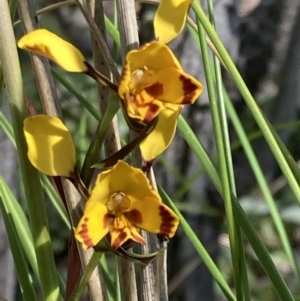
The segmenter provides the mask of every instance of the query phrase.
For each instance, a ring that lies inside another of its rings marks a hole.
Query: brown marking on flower
[[[119,80],[119,84],[125,80],[126,76],[127,76],[129,71],[129,67],[127,63],[128,62],[126,62],[123,67],[121,75]]]
[[[162,95],[164,91],[163,84],[162,84],[158,82],[157,82],[152,85],[145,88],[144,88],[147,93],[155,98],[158,98],[158,96]]]
[[[165,234],[163,235],[169,236],[173,227],[175,226],[173,222],[175,220],[167,209],[163,206],[159,206],[159,213],[162,219],[162,222],[160,228],[160,234]]]
[[[183,99],[181,103],[184,104],[190,104],[195,96],[198,86],[193,83],[190,78],[186,78],[184,75],[180,75],[179,79],[182,81],[183,87],[182,85],[184,95]]]
[[[134,209],[128,212],[125,212],[124,215],[131,223],[137,224],[141,224],[143,220],[142,215],[137,209]]]
[[[149,173],[154,161],[154,159],[150,161],[146,161],[143,157],[142,160],[142,171],[145,173]]]
[[[84,218],[84,222],[81,226],[81,230],[78,233],[81,237],[83,240],[84,245],[88,248],[93,247],[94,245],[91,238],[89,236],[89,232],[87,223],[89,219],[90,218],[86,217]]]
[[[122,231],[121,229],[119,236],[118,234],[118,236],[114,241],[113,243],[112,241],[112,248],[116,249],[120,247],[125,240],[127,236],[127,233]],[[117,231],[116,228],[115,231]]]
[[[110,214],[105,214],[104,216],[103,223],[103,227],[105,228],[109,227],[109,226],[113,220],[114,219],[114,215]]]
[[[151,104],[150,104],[147,112],[143,121],[147,123],[148,122],[149,122],[158,115],[157,114],[157,113],[160,107],[157,104],[153,103]]]

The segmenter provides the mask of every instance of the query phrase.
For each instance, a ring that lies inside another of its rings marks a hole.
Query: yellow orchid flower
[[[146,243],[135,227],[154,233],[165,235],[171,238],[175,233],[179,222],[178,218],[173,211],[163,204],[159,195],[150,185],[148,180],[141,170],[133,167],[122,161],[120,161],[111,169],[100,173],[96,181],[90,197],[87,201],[83,216],[80,221],[75,232],[75,236],[78,241],[82,243],[83,248],[87,249],[96,245],[103,237],[109,233],[112,248],[117,249],[129,239],[142,244]]]
[[[54,62],[67,71],[72,72],[85,72],[89,69],[86,64],[85,59],[80,51],[75,47],[73,45],[62,39],[53,33],[45,29],[37,29],[25,35],[20,39],[18,43],[18,47],[46,57]]]
[[[118,91],[120,96],[124,100],[128,116],[144,122],[148,122],[157,116],[169,104],[174,104],[178,105],[194,103],[201,93],[203,89],[202,84],[190,75],[184,72],[176,58],[167,45],[154,41],[139,48],[131,51],[127,54],[125,64],[123,69]]]
[[[59,118],[43,115],[34,115],[36,116],[29,117],[24,120],[24,131],[25,137],[28,147],[28,157],[33,166],[45,174],[52,176],[62,176],[69,177],[74,172],[76,161],[75,147],[71,135],[69,131]]]
[[[177,123],[177,119],[180,113],[182,106],[173,105],[169,105],[158,115],[158,122],[156,126],[152,132],[141,142],[140,147],[142,155],[144,161],[151,164],[152,161],[159,155],[168,148],[175,134]]]
[[[154,26],[155,36],[158,41],[162,43],[166,44],[178,36],[184,27],[187,17],[189,8],[193,0],[161,0],[155,15],[154,20]]]

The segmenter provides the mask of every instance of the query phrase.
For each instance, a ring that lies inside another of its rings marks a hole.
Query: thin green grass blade
[[[93,173],[93,169],[90,167],[97,163],[102,145],[103,144],[106,133],[113,118],[116,114],[120,107],[119,99],[116,94],[110,94],[110,97],[106,111],[101,121],[98,126],[95,134],[91,142],[84,161],[81,172],[81,178],[87,187],[91,180]]]
[[[105,23],[106,29],[111,38],[112,38],[118,49],[120,49],[120,47],[121,45],[119,32],[115,25],[111,22],[109,18],[105,15]]]
[[[55,208],[58,214],[61,218],[65,224],[68,229],[71,230],[71,226],[67,211],[57,191],[46,175],[41,174],[41,182],[44,189],[51,202]]]
[[[287,162],[291,170],[291,171],[295,177],[298,184],[300,187],[300,171],[299,167],[297,163],[294,159],[292,155],[290,153],[285,144],[284,144],[275,130],[272,124],[266,119],[266,123],[267,122],[272,133],[277,142],[279,147]]]
[[[188,144],[196,156],[203,166],[204,170],[207,172],[213,183],[216,188],[220,193],[222,196],[222,187],[218,173],[217,173],[215,165],[212,162],[209,156],[204,148],[182,115],[179,115],[178,122],[178,128],[182,136]]]
[[[42,293],[45,300],[50,301],[60,300],[60,294],[56,269],[48,227],[47,219],[45,211],[45,205],[43,201],[43,195],[38,173],[30,163],[27,157],[27,148],[23,131],[23,121],[27,115],[23,92],[23,84],[16,44],[13,28],[7,1],[0,1],[0,44],[6,47],[0,47],[0,59],[2,63],[5,84],[7,89],[10,106],[13,127],[16,139],[17,149],[21,173],[21,177],[27,202],[32,236],[36,253]]]
[[[270,148],[290,187],[299,204],[300,202],[300,188],[296,179],[279,147],[277,142],[264,117],[260,109],[249,91],[237,69],[235,65],[232,61],[227,51],[218,36],[214,29],[211,25],[198,1],[194,1],[192,5],[194,11],[197,17],[200,21],[213,43],[215,47],[223,61],[228,71],[245,101],[251,113],[270,147]]]
[[[34,248],[32,236],[30,230],[29,223],[21,206],[6,183],[4,179],[0,176],[0,196],[1,196],[14,224],[14,227],[18,235],[18,239],[26,257],[31,266],[37,280],[40,281],[37,264],[36,255]],[[65,286],[64,282],[58,273],[58,279],[60,288],[63,296],[65,290]]]
[[[52,72],[54,76],[70,93],[74,95],[81,104],[86,108],[88,112],[90,112],[93,117],[97,120],[100,120],[100,115],[97,109],[75,88],[73,84],[70,83],[67,79],[65,75],[64,76],[58,71],[54,68],[51,68]]]
[[[272,260],[267,250],[257,234],[252,224],[240,205],[234,196],[232,196],[232,203],[235,219],[244,233],[269,278],[281,300],[290,301],[294,300],[292,295],[283,279]],[[208,175],[218,191],[222,196],[222,187],[221,182],[215,167],[204,148],[182,116],[180,114],[178,121],[178,127],[180,132],[203,166]]]
[[[100,260],[101,269],[105,283],[108,295],[109,301],[116,301],[117,299],[117,289],[116,284],[113,280],[112,277],[113,277],[112,273],[110,273],[105,253],[104,252]]]
[[[227,110],[233,125],[238,136],[241,142],[250,165],[256,178],[258,184],[269,207],[272,218],[276,227],[285,251],[290,262],[294,272],[300,283],[300,276],[299,269],[288,238],[284,225],[279,212],[276,206],[275,201],[262,171],[249,141],[233,105],[226,94],[225,101]]]
[[[288,301],[295,301],[295,300],[285,282],[280,273],[279,273],[266,248],[258,236],[253,226],[239,203],[236,199],[233,199],[233,204],[234,214],[237,222],[243,231],[254,251],[258,259],[272,283],[277,293],[281,300]]]
[[[272,124],[272,126],[275,131],[283,130],[286,129],[290,129],[294,128],[295,129],[299,128],[300,124],[300,120],[294,120],[292,121],[280,123]],[[263,136],[260,130],[257,130],[247,133],[247,137],[250,143],[251,142],[252,142],[259,138],[260,138]],[[231,150],[233,151],[241,147],[241,143],[239,140],[237,141],[232,142],[231,146]],[[271,129],[272,131],[272,128],[270,128]]]
[[[11,250],[15,265],[18,280],[23,298],[24,301],[36,301],[38,300],[34,290],[34,285],[29,270],[28,265],[23,252],[21,245],[19,241],[17,232],[14,226],[13,220],[8,210],[5,205],[10,200],[3,201],[0,196],[0,205],[5,226]]]
[[[228,300],[236,300],[236,299],[233,293],[219,270],[202,244],[199,240],[194,232],[188,223],[161,186],[158,185],[158,189],[159,193],[163,200],[178,216],[180,220],[180,224],[184,231],[187,237],[188,237],[195,248],[199,255],[203,260],[213,277],[218,284],[221,289]]]
[[[78,128],[77,128],[74,136],[76,137],[77,136],[79,137],[78,141],[77,156],[77,163],[79,160],[79,165],[80,167],[83,163],[85,155],[85,150],[89,140],[88,138],[89,136],[87,130],[88,132],[88,119],[87,112],[83,111],[81,115],[81,117],[79,121],[79,125]]]
[[[79,301],[85,289],[92,274],[96,267],[99,263],[99,261],[103,253],[95,252],[94,252],[86,268],[83,273],[77,286],[70,297],[68,301]]]
[[[120,282],[119,276],[118,261],[116,256],[115,258],[115,267],[116,283],[116,301],[122,301],[121,293]]]
[[[222,182],[224,203],[227,221],[228,231],[229,235],[231,256],[233,265],[233,271],[236,290],[236,295],[238,300],[243,300],[243,295],[241,271],[240,270],[241,264],[240,260],[245,257],[240,254],[243,250],[241,242],[241,234],[235,222],[232,209],[231,196],[236,194],[235,190],[235,186],[230,148],[229,136],[227,130],[227,118],[224,106],[224,99],[222,89],[222,83],[220,66],[215,56],[213,59],[213,66],[211,63],[208,55],[205,32],[200,22],[197,20],[200,44],[203,60],[206,81],[212,117],[218,157],[218,161],[220,168],[220,177]],[[211,17],[212,19],[212,8],[210,8]],[[215,86],[217,90],[215,94]]]
[[[21,207],[19,203],[14,196],[10,189],[7,185],[4,179],[0,175],[0,194],[4,203],[5,207],[7,211],[10,215],[19,238],[20,243],[35,275],[39,281],[39,276],[37,263],[36,256],[34,248],[32,236],[30,230],[29,224],[24,212]]]

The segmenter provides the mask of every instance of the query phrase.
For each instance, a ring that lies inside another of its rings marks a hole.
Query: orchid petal
[[[109,232],[110,225],[114,219],[108,213],[107,207],[101,203],[88,200],[85,210],[84,215],[81,219],[76,229],[75,234],[75,238],[82,244],[84,249],[87,249],[94,246]]]
[[[71,135],[69,131],[59,118],[43,115],[35,115],[24,120],[24,132],[28,147],[28,157],[33,166],[45,174],[53,176],[64,176],[69,177],[74,170],[76,161],[75,148]]]
[[[179,222],[177,215],[170,209],[161,202],[160,198],[152,198],[146,197],[142,200],[138,200],[132,204],[130,211],[125,213],[124,214],[130,223],[137,227],[153,233],[164,235],[168,236],[169,238],[173,237],[177,229]]]
[[[141,99],[146,100],[147,97],[152,99],[154,98],[150,95],[144,90],[138,94],[131,98],[133,99],[128,102],[127,103],[127,112],[130,117],[140,120],[147,123],[154,119],[161,112],[165,109],[165,108],[164,104],[160,101],[154,99],[151,104],[147,105],[139,105],[138,103],[138,99]]]
[[[187,18],[188,10],[193,0],[162,0],[157,9],[154,19],[154,26],[155,36],[159,42],[166,44],[178,36],[183,29]]]
[[[112,169],[101,173],[97,181],[97,185],[95,187],[92,192],[92,196],[102,198],[106,191],[110,191],[110,195],[116,192],[122,192],[131,200],[142,199],[146,196],[152,197],[154,192],[152,188],[149,183],[149,181],[142,171],[138,168],[134,168],[127,163],[123,161],[119,161]],[[95,189],[97,189],[97,194],[93,194]],[[105,191],[102,195],[101,190]]]
[[[145,88],[146,92],[150,95],[159,100],[163,102],[175,104],[191,104],[195,102],[202,92],[203,88],[202,84],[190,75],[179,70],[174,68],[166,68],[159,70],[156,74],[152,76],[151,81]]]
[[[123,69],[118,91],[120,97],[124,100],[127,113],[130,117],[147,123],[160,114],[165,108],[166,104],[189,104],[194,103],[201,93],[203,89],[202,84],[193,77],[183,71],[178,61],[167,45],[154,41],[128,53],[126,59]]]
[[[132,240],[142,244],[145,244],[145,240],[143,238],[138,232],[128,221],[124,216],[122,216],[115,218],[114,223],[114,224],[111,228],[110,232],[111,238],[111,246],[115,249],[119,248],[122,245],[129,239],[133,239]]]
[[[18,43],[18,47],[46,57],[54,62],[67,71],[74,72],[84,72],[88,69],[85,63],[85,59],[80,51],[74,46],[56,35],[45,29],[37,29],[25,35],[20,39]]]
[[[177,120],[178,116],[180,112],[180,106],[178,109],[174,111],[170,109],[166,109],[160,113],[158,118],[158,122],[156,126],[152,132],[144,139],[140,145],[140,147],[143,159],[147,162],[151,162],[159,155],[164,151],[165,151],[170,144],[174,136],[176,130]]]
[[[125,63],[129,68],[129,70],[133,71],[145,66],[149,69],[154,71],[158,71],[163,68],[173,67],[177,69],[182,70],[182,68],[178,60],[170,48],[165,44],[158,41],[153,41],[143,45],[139,48],[132,50],[127,54]]]

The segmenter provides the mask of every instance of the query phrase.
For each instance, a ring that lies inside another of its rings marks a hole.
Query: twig
[[[92,34],[92,44],[96,70],[97,69],[105,75],[109,76],[112,71],[111,68],[112,64],[107,65],[107,61],[111,60],[110,53],[105,51],[100,51],[99,44],[102,49],[106,49],[107,47],[105,42],[106,36],[104,31],[100,32],[98,28],[104,28],[104,15],[101,1],[90,0],[88,3],[91,14],[79,1],[81,10],[83,11],[87,21],[89,23]],[[129,301],[137,301],[135,274],[134,265],[130,262],[118,257],[116,258],[118,267],[122,300]],[[117,119],[115,118],[107,133],[108,138],[105,142],[106,155],[109,156],[117,152],[121,147],[117,123]],[[107,95],[108,91],[98,85],[98,93],[100,101],[100,105],[102,113],[106,112],[107,106]],[[119,76],[119,72],[113,76],[117,79]]]
[[[119,73],[114,61],[113,60],[111,56],[110,52],[106,43],[97,26],[97,25],[90,12],[87,8],[82,2],[82,0],[76,0],[76,4],[77,3],[85,18],[88,24],[89,24],[90,30],[102,54],[102,56],[106,61],[109,67],[110,71],[113,75],[115,81],[119,81]]]
[[[32,63],[34,70],[35,77],[38,88],[39,94],[45,111],[48,115],[61,117],[61,112],[54,84],[53,78],[51,74],[49,61],[46,59],[32,53],[31,57]],[[18,6],[19,14],[21,18],[25,34],[38,28],[38,24],[36,16],[33,5],[31,0],[18,0]]]
[[[60,107],[50,68],[49,61],[34,54],[32,56],[32,62],[41,100],[46,114],[53,116],[62,116]],[[38,24],[33,5],[31,0],[18,0],[18,7],[25,33],[26,33],[38,28]],[[78,214],[83,213],[78,208],[77,204],[74,200],[78,201],[77,192],[71,184],[66,180],[62,179],[63,186],[66,188],[65,192],[68,208],[74,226],[77,225],[79,221]],[[102,293],[101,280],[101,274],[94,272],[89,282],[88,288],[92,300],[97,301]],[[86,267],[92,255],[93,251],[83,252],[81,245],[78,245],[79,252],[82,260],[83,269]]]
[[[109,156],[114,153],[121,148],[121,145],[119,136],[117,116],[116,115],[113,119],[112,123],[109,127],[106,134],[105,146],[106,156]],[[94,17],[95,23],[97,26],[97,30],[102,37],[103,41],[106,42],[106,36],[104,16],[102,1],[91,0],[87,2]],[[111,71],[110,67],[107,63],[107,59],[104,57],[102,52],[100,51],[94,35],[92,35],[92,46],[95,65],[96,70],[100,71],[101,73],[109,78],[111,77]],[[109,90],[105,87],[99,84],[97,84],[98,90],[99,105],[103,116],[106,111],[108,106],[109,94]],[[117,78],[120,76],[117,74]]]
[[[140,284],[141,284],[140,291],[140,300],[147,301],[168,300],[166,276],[166,250],[160,254],[159,253],[157,260],[151,263],[145,267],[141,267]],[[121,49],[123,62],[128,51],[139,46],[138,31],[135,8],[133,0],[117,0],[118,22],[121,41]],[[156,250],[157,246],[157,240],[155,235],[142,231],[142,235],[146,242],[145,246],[139,246],[141,254],[148,254]],[[141,167],[141,155],[139,150],[134,151],[134,164]],[[153,186],[156,186],[153,171],[151,171],[150,180]],[[133,139],[136,134],[131,132],[131,139]]]

